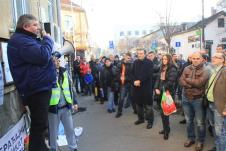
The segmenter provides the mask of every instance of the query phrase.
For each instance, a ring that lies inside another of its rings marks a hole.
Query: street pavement
[[[79,151],[194,151],[195,145],[189,148],[184,148],[183,145],[186,138],[186,129],[185,125],[178,124],[180,123],[178,122],[184,118],[179,114],[175,114],[170,117],[170,121],[171,131],[169,136],[169,140],[164,140],[162,135],[159,135],[158,132],[162,129],[161,122],[161,118],[158,112],[155,110],[155,121],[152,129],[146,129],[146,123],[137,126],[133,124],[137,120],[137,116],[133,112],[131,108],[125,109],[123,111],[123,115],[119,119],[115,118],[115,113],[111,113],[111,114],[106,111],[106,102],[103,106],[99,102],[95,102],[93,97],[89,96],[79,96],[78,98],[80,107],[85,107],[88,109],[84,112],[80,112],[72,116],[74,120],[76,128],[78,126],[83,127],[83,134],[79,138]],[[213,147],[214,140],[207,131],[206,143],[205,141],[204,151],[206,151]],[[61,147],[60,150],[67,150],[66,147]]]

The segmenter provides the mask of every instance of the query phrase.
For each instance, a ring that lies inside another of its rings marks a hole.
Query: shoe
[[[216,147],[211,148],[213,149],[207,150],[210,151],[216,151]]]
[[[144,123],[144,120],[137,120],[137,122],[136,120],[134,124],[137,125]]]
[[[137,114],[137,111],[133,111],[134,114]]]
[[[112,109],[112,112],[116,112],[115,109]]]
[[[185,119],[179,122],[181,124],[186,124],[186,120]]]
[[[78,149],[74,149],[73,151],[78,151]]]
[[[163,140],[168,140],[169,136],[169,133],[165,132],[164,133],[163,138],[165,139]]]
[[[122,113],[117,113],[115,117],[116,118],[118,118],[122,116]]]
[[[195,145],[195,141],[189,140],[188,140],[184,143],[184,147],[189,147],[193,145],[194,143]]]
[[[107,111],[108,113],[112,113],[112,110],[108,109]]]
[[[197,143],[195,147],[195,151],[202,151],[203,147],[203,143]]]
[[[151,129],[153,125],[154,124],[148,123],[146,127],[147,129]]]
[[[159,131],[159,134],[164,134],[164,130],[160,130],[162,131]]]

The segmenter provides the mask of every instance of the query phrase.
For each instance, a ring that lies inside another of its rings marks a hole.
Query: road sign
[[[175,45],[177,47],[181,47],[181,42],[176,42]]]
[[[114,45],[113,41],[109,41],[109,47],[110,49],[114,49]]]
[[[208,44],[212,45],[213,44],[213,40],[205,40],[205,43]]]
[[[154,50],[156,49],[158,45],[157,42],[158,41],[153,41],[151,44],[151,49]]]

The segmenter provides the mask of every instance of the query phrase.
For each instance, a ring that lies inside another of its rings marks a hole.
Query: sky
[[[166,13],[166,10],[171,12],[171,18],[172,22],[180,23],[185,22],[197,21],[201,19],[202,9],[202,0],[72,0],[86,9],[90,33],[91,37],[99,46],[104,47],[107,45],[109,40],[114,40],[114,28],[127,25],[150,25],[150,27],[156,27],[160,21],[160,16],[164,17]],[[205,17],[209,17],[211,13],[211,7],[215,7],[218,0],[204,0],[204,7]]]

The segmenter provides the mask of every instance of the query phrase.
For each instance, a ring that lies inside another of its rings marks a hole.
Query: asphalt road
[[[146,129],[146,123],[136,126],[135,126],[133,122],[137,120],[137,116],[133,113],[131,108],[124,109],[123,116],[117,119],[115,117],[115,113],[107,114],[106,108],[106,104],[102,105],[98,102],[94,101],[93,97],[87,96],[83,96],[78,98],[81,107],[86,107],[88,111],[78,113],[73,116],[74,121],[76,126],[81,126],[84,130],[83,134],[79,138],[79,151],[194,151],[195,145],[189,148],[184,148],[183,144],[186,139],[186,134],[185,125],[178,124],[180,123],[178,122],[184,118],[179,114],[175,114],[170,117],[171,131],[169,138],[169,140],[163,140],[163,136],[157,133],[162,129],[161,120],[159,113],[155,111],[155,120],[154,125],[152,129]],[[205,141],[204,151],[206,151],[211,148],[212,148],[214,139],[210,137],[207,131],[206,143]],[[66,147],[61,147],[61,150],[67,150]]]

